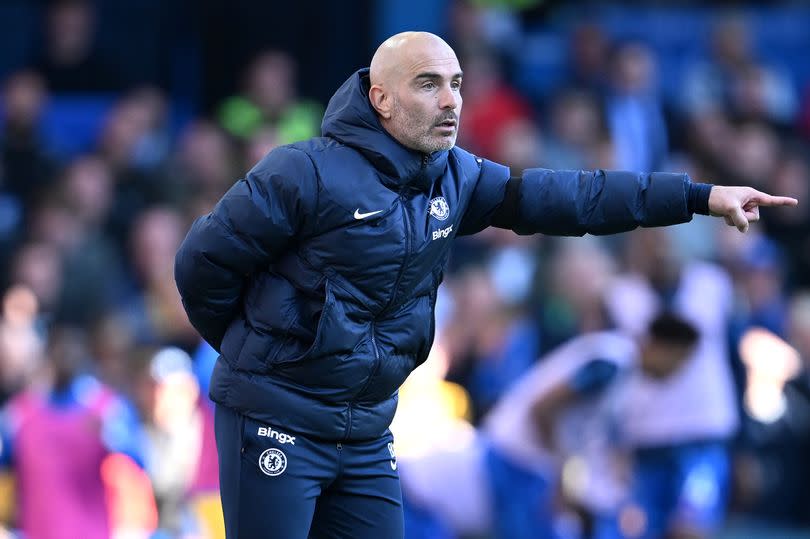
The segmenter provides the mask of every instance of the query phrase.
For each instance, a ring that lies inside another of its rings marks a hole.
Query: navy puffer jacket
[[[531,170],[510,181],[510,169],[455,148],[426,156],[403,147],[383,129],[368,101],[368,69],[356,72],[331,98],[322,126],[323,137],[274,149],[225,194],[212,213],[196,220],[177,254],[175,276],[188,316],[201,335],[221,354],[213,373],[210,392],[214,401],[255,419],[295,433],[326,440],[360,440],[378,437],[387,430],[396,409],[397,391],[410,372],[425,359],[433,343],[436,293],[454,236],[474,233],[494,224],[522,233],[599,234],[688,221],[690,181],[685,175]]]

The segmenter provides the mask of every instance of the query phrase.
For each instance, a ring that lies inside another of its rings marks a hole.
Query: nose
[[[457,91],[455,91],[447,85],[443,88],[439,95],[439,104],[440,108],[444,110],[446,109],[453,110],[458,107],[458,102],[460,98]]]

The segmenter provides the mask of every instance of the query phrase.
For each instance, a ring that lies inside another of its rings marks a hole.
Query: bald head
[[[461,105],[460,89],[462,73],[455,52],[444,40],[433,34],[425,32],[403,32],[389,38],[379,46],[371,61],[369,98],[384,128],[401,143],[407,147],[427,153],[452,147],[455,142]]]
[[[432,33],[408,31],[400,33],[390,37],[379,46],[372,59],[370,66],[370,80],[372,85],[379,84],[384,84],[403,75],[408,68],[418,68],[422,62],[434,60],[442,60],[459,63],[453,50],[444,40]]]

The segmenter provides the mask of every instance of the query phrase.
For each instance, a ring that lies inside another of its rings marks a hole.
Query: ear
[[[391,101],[389,96],[380,85],[372,85],[369,91],[369,99],[372,106],[383,119],[390,119],[391,115],[391,106],[390,108]]]

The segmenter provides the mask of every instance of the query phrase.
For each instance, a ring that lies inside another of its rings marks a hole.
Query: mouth
[[[457,127],[457,121],[454,119],[447,119],[442,121],[435,125],[435,128],[447,135],[452,135],[455,131]]]

